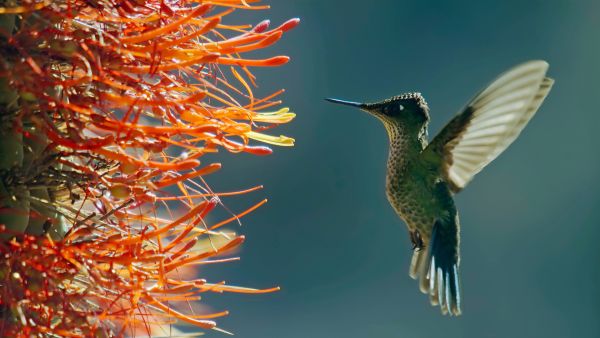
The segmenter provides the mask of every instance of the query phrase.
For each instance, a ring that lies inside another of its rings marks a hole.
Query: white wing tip
[[[541,60],[533,60],[527,61],[515,67],[515,68],[525,66],[530,66],[532,67],[548,69],[549,68],[549,64],[547,61],[543,60],[539,59]]]
[[[518,73],[534,72],[545,75],[549,67],[549,63],[543,60],[530,60],[516,66],[507,72],[512,74],[515,73],[520,74]]]

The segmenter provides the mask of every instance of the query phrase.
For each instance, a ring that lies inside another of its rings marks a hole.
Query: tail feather
[[[439,305],[443,314],[448,314],[456,316],[461,315],[460,302],[460,285],[458,272],[459,262],[456,242],[452,241],[444,240],[444,236],[440,235],[441,232],[452,230],[447,228],[438,220],[434,225],[428,248],[414,251],[409,274],[414,279],[419,279],[419,287],[422,292],[429,295],[430,301],[433,306]]]
[[[414,279],[417,279],[419,276],[419,268],[423,263],[423,262],[426,258],[427,254],[425,250],[418,248],[414,250],[412,258],[409,272],[409,276]]]

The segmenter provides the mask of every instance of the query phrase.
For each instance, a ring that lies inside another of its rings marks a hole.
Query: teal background
[[[269,158],[221,153],[216,158],[225,164],[221,173],[206,177],[214,191],[226,191],[264,184],[266,189],[247,196],[223,199],[228,208],[239,212],[266,196],[270,202],[244,219],[240,232],[247,236],[240,262],[205,267],[202,276],[238,285],[258,287],[282,286],[281,292],[267,295],[206,295],[206,302],[215,310],[230,309],[231,315],[218,321],[220,326],[242,337],[306,338],[311,337],[600,337],[600,221],[600,155],[598,133],[600,126],[600,1],[372,1],[299,0],[295,1],[271,1],[272,10],[239,14],[245,23],[270,18],[275,25],[297,15],[303,22],[277,45],[253,56],[284,54],[292,56],[292,62],[281,68],[256,70],[260,86],[256,93],[266,94],[285,87],[284,102],[299,114],[293,123],[274,129],[273,133],[293,136],[298,141],[293,149],[277,148]],[[418,290],[417,283],[407,276],[411,247],[407,231],[386,200],[383,188],[388,137],[378,121],[359,111],[326,103],[322,98],[330,96],[354,100],[372,101],[409,91],[422,91],[431,108],[430,138],[479,90],[509,67],[530,59],[546,59],[550,64],[549,74],[557,83],[542,108],[515,143],[479,175],[456,199],[462,222],[462,255],[463,317],[443,317]]]

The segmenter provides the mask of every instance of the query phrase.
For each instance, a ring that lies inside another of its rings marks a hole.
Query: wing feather
[[[517,66],[501,75],[467,104],[465,108],[443,128],[424,151],[424,160],[438,163],[442,174],[452,186],[453,191],[458,191],[465,187],[472,178],[501,153],[513,142],[536,112],[549,92],[553,84],[553,80],[545,76],[549,65],[544,61],[531,61]]]

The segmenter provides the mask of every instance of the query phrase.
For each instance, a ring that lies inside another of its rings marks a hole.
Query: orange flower
[[[50,334],[75,337],[150,334],[154,325],[187,322],[204,329],[217,329],[212,319],[228,313],[198,314],[177,312],[171,305],[199,299],[202,292],[227,292],[256,293],[276,291],[243,288],[197,279],[186,280],[173,273],[179,269],[232,260],[236,257],[218,258],[240,245],[245,238],[224,232],[221,228],[259,207],[265,200],[226,220],[210,223],[205,216],[222,202],[218,198],[255,191],[261,187],[230,193],[214,193],[201,178],[220,170],[220,163],[200,164],[201,157],[222,148],[234,153],[271,154],[271,149],[254,141],[283,146],[293,146],[293,139],[265,133],[274,126],[291,121],[295,115],[286,108],[277,109],[280,91],[259,99],[251,92],[256,80],[249,67],[282,65],[289,60],[284,55],[265,59],[247,59],[242,54],[272,45],[300,21],[294,18],[271,30],[268,20],[253,26],[227,25],[225,18],[235,10],[265,10],[253,0],[189,1],[168,2],[156,0],[20,1],[11,7],[0,8],[0,44],[5,52],[0,55],[0,102],[3,114],[0,135],[5,140],[0,149],[0,178],[5,189],[0,192],[0,223],[4,224],[0,253],[6,258],[0,265],[0,311],[4,312],[1,336],[26,336]],[[196,245],[205,237],[211,245]]]

